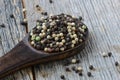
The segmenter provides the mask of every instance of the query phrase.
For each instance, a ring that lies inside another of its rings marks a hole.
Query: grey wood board
[[[68,66],[70,68],[75,65],[75,66],[79,66],[83,67],[84,71],[83,70],[83,75],[81,78],[79,75],[72,71],[73,72],[67,72],[65,71],[65,67],[63,65],[63,61],[61,61],[51,62],[46,64],[42,64],[35,66],[34,67],[35,74],[36,80],[60,80],[60,74],[64,74],[66,78],[66,80],[120,80],[120,74],[118,70],[119,69],[115,67],[115,61],[120,61],[120,33],[119,35],[120,29],[120,0],[53,0],[52,4],[49,3],[49,0],[22,0],[24,1],[27,12],[26,16],[28,21],[28,27],[29,31],[35,26],[36,20],[40,19],[42,16],[38,10],[36,9],[36,5],[39,5],[42,9],[43,11],[47,11],[49,15],[50,14],[57,14],[64,13],[72,15],[78,17],[78,16],[82,16],[84,20],[83,22],[88,26],[90,33],[89,39],[88,41],[85,49],[77,55],[73,57],[69,58],[70,59],[75,58],[79,58],[81,61],[81,63]],[[0,14],[0,19],[1,23],[5,23],[6,24],[6,28],[0,29],[0,34],[2,41],[2,43],[0,47],[0,53],[1,57],[3,55],[11,49],[24,37],[25,33],[25,29],[24,27],[20,25],[20,21],[23,20],[22,7],[21,0],[1,0],[0,7],[1,5],[0,10],[2,10]],[[20,71],[15,73],[15,74],[8,77],[5,79],[8,80],[11,76],[11,80],[32,80],[32,75],[31,70],[30,68]],[[91,71],[93,76],[89,78],[86,73],[91,70],[88,68],[91,63],[96,69],[96,71]],[[104,52],[109,52],[110,50],[113,54],[112,57],[103,58],[101,55]],[[9,16],[11,13],[15,14],[15,21],[9,18]],[[16,20],[16,25],[15,23]]]
[[[20,0],[0,0],[0,24],[4,23],[5,24],[5,28],[1,28],[0,30],[1,42],[0,46],[1,45],[0,53],[1,57],[3,55],[11,49],[24,37],[26,32],[25,33],[25,29],[23,25],[22,27],[20,24],[20,20],[21,21],[23,20],[22,13],[22,5]],[[5,78],[5,80],[17,80],[15,79],[22,80],[32,80],[31,73],[31,69],[27,68],[29,69],[19,71],[14,74],[11,75]],[[10,18],[10,15],[13,14],[15,18]]]

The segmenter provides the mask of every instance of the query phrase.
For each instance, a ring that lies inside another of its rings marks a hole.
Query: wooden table
[[[41,15],[39,9],[35,7],[38,5],[41,7],[40,10],[47,11],[49,15],[50,14],[58,14],[63,13],[70,14],[77,17],[82,16],[84,20],[84,22],[88,27],[90,32],[90,36],[86,47],[82,52],[77,55],[70,58],[68,59],[79,58],[81,62],[81,63],[68,66],[70,68],[75,65],[75,66],[79,66],[83,67],[83,76],[80,76],[74,72],[66,72],[65,70],[66,66],[63,66],[63,61],[49,62],[51,63],[37,65],[33,67],[29,67],[25,69],[19,71],[1,80],[54,80],[61,80],[60,77],[61,74],[65,74],[66,80],[120,80],[120,68],[115,66],[115,61],[116,61],[120,62],[120,0],[53,0],[53,3],[50,3],[49,0],[0,0],[0,24],[5,24],[5,28],[0,27],[0,38],[1,36],[0,43],[0,56],[4,55],[4,54],[10,50],[24,37],[26,33],[26,28],[29,31],[34,27],[37,19],[40,19]],[[90,71],[88,66],[92,64],[95,67],[96,71],[91,71],[93,77],[88,77],[86,72]],[[109,57],[103,58],[102,53],[104,52],[112,52],[112,57]],[[26,27],[20,24],[20,22],[24,20],[24,18],[26,18],[28,22],[28,27]],[[27,12],[23,13],[22,9],[26,7],[26,11]],[[13,13],[14,17],[15,18],[10,18],[11,13],[12,15]]]

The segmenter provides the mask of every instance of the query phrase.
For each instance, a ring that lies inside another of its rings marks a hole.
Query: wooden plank
[[[23,20],[22,7],[21,0],[1,0],[0,3],[0,24],[4,23],[5,24],[5,28],[0,28],[1,43],[0,46],[0,56],[4,55],[7,52],[11,49],[24,37],[26,32],[25,33],[25,29],[23,25],[22,27],[20,24],[20,20],[21,21]],[[32,78],[31,69],[29,68],[24,70],[23,70],[16,72],[16,73],[9,76],[4,79],[6,80],[31,80]],[[12,14],[14,15],[14,18],[10,18],[11,13]]]
[[[115,80],[119,80],[120,78],[120,74],[117,69],[114,65],[115,61],[120,61],[120,39],[120,34],[118,34],[120,31],[120,23],[119,25],[120,17],[120,4],[119,0],[68,0],[54,0],[52,4],[49,3],[49,0],[30,0],[32,1],[27,0],[23,0],[25,4],[25,6],[27,10],[27,15],[29,31],[34,27],[36,22],[35,21],[41,17],[40,11],[36,10],[36,5],[40,5],[40,6],[43,10],[48,12],[48,14],[54,14],[65,13],[70,14],[76,16],[82,16],[84,19],[85,24],[87,25],[90,31],[90,38],[86,47],[81,53],[73,57],[69,58],[70,59],[74,58],[78,58],[82,61],[81,62],[80,64],[75,64],[76,67],[77,66],[82,66],[84,70],[83,76],[81,77],[77,74],[74,72],[67,72],[65,71],[65,67],[63,65],[63,61],[59,61],[53,62],[46,64],[42,64],[35,66],[34,67],[35,74],[36,80],[60,80],[60,74],[64,74],[67,80]],[[25,29],[24,27],[20,25],[20,21],[23,20],[22,8],[22,4],[21,0],[12,0],[14,1],[6,0],[1,0],[0,3],[0,24],[5,23],[6,28],[1,28],[0,30],[0,34],[2,42],[1,41],[0,48],[0,56],[4,55],[7,52],[11,49],[24,37],[25,33]],[[28,68],[15,73],[15,74],[5,78],[5,80],[33,80],[31,70],[32,69]],[[92,71],[93,77],[89,78],[87,75],[87,71],[89,71],[88,67],[91,63],[96,69],[96,71]],[[113,56],[109,58],[104,58],[101,56],[102,52],[110,52],[108,51],[113,51]],[[15,15],[15,19],[11,19],[8,15],[13,14]],[[74,65],[69,65],[70,69]]]
[[[74,72],[68,73],[65,72],[65,67],[62,66],[63,61],[61,61],[49,63],[46,65],[40,65],[35,67],[36,80],[60,80],[60,75],[63,74],[66,76],[67,80],[69,79],[70,80],[119,80],[120,78],[119,73],[114,65],[115,61],[119,61],[120,59],[120,39],[120,34],[118,34],[120,31],[120,26],[119,22],[120,18],[120,4],[119,0],[58,0],[53,0],[53,3],[51,4],[50,5],[49,0],[36,0],[32,1],[26,0],[25,1],[27,12],[27,17],[28,21],[29,31],[35,26],[35,21],[41,17],[42,16],[39,11],[36,11],[36,5],[39,5],[43,10],[48,12],[48,14],[54,14],[65,13],[70,14],[76,16],[82,16],[84,19],[85,24],[87,25],[90,31],[90,38],[86,47],[81,53],[75,56],[74,57],[74,58],[78,58],[82,61],[81,63],[76,65],[77,66],[82,66],[84,69],[84,73],[83,77],[81,77],[75,73]],[[89,72],[88,66],[91,64],[95,65],[96,71],[92,72],[92,73],[94,77],[88,78],[87,73],[88,70]],[[101,56],[102,52],[110,52],[108,51],[112,51],[113,55],[111,58],[104,58]],[[44,74],[48,74],[47,75],[45,78]],[[71,64],[70,68],[72,66]]]

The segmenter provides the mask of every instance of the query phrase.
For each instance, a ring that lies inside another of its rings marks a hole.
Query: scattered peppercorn
[[[42,15],[47,16],[48,15],[47,12],[41,12]]]
[[[0,27],[5,28],[5,24],[2,23],[0,26]]]
[[[20,24],[26,26],[27,24],[27,22],[21,21]]]
[[[76,59],[72,59],[71,63],[74,64],[76,63]]]
[[[41,11],[43,9],[38,5],[36,5],[36,7],[37,11]]]
[[[80,72],[84,71],[83,70],[83,68],[79,66],[76,70],[78,70]]]
[[[66,66],[70,65],[70,61],[69,60],[65,60],[63,63],[65,67]]]
[[[94,68],[93,65],[90,65],[89,68],[91,70],[95,69]]]
[[[82,20],[82,18],[83,17],[79,16],[79,20]]]
[[[78,59],[77,58],[76,63],[80,63],[80,60]]]
[[[92,76],[91,72],[87,72],[88,77],[91,77]]]
[[[72,70],[75,71],[76,69],[76,67],[74,66],[72,66]]]
[[[71,72],[71,71],[67,66],[66,70],[67,72]]]
[[[51,0],[48,1],[51,3],[53,3],[53,1]]]
[[[40,7],[38,6],[40,5],[36,5],[36,8]]]
[[[119,64],[116,60],[115,65],[116,66],[120,65]]]
[[[12,14],[10,14],[10,18],[14,18],[14,15]]]
[[[27,9],[23,8],[22,11],[25,12],[26,10]]]
[[[60,76],[61,79],[65,79],[65,76],[63,75]]]
[[[103,57],[107,57],[109,55],[107,53],[103,52],[102,55]]]
[[[26,22],[27,22],[27,19],[25,17],[23,21]]]
[[[75,68],[75,72],[78,73],[80,71],[76,69]]]
[[[79,76],[82,76],[84,74],[81,72],[79,72]]]
[[[108,52],[108,56],[111,57],[112,56],[112,52]]]

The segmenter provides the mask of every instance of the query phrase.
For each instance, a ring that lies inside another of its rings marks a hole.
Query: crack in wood
[[[34,68],[34,66],[31,67],[33,80],[36,80]]]
[[[23,15],[24,19],[28,18],[26,16],[26,11],[23,11]],[[26,29],[26,33],[28,33],[28,21],[26,25],[24,25]],[[22,0],[22,6],[24,10],[25,8],[25,4],[24,0]]]
[[[32,76],[33,80],[36,80],[34,68],[34,66],[31,67],[32,72]],[[23,11],[23,15],[24,19],[27,19],[26,12],[27,11]],[[27,34],[28,32],[28,21],[26,25],[25,24],[26,32]],[[24,0],[22,0],[22,6],[24,10],[25,8],[25,4]]]

